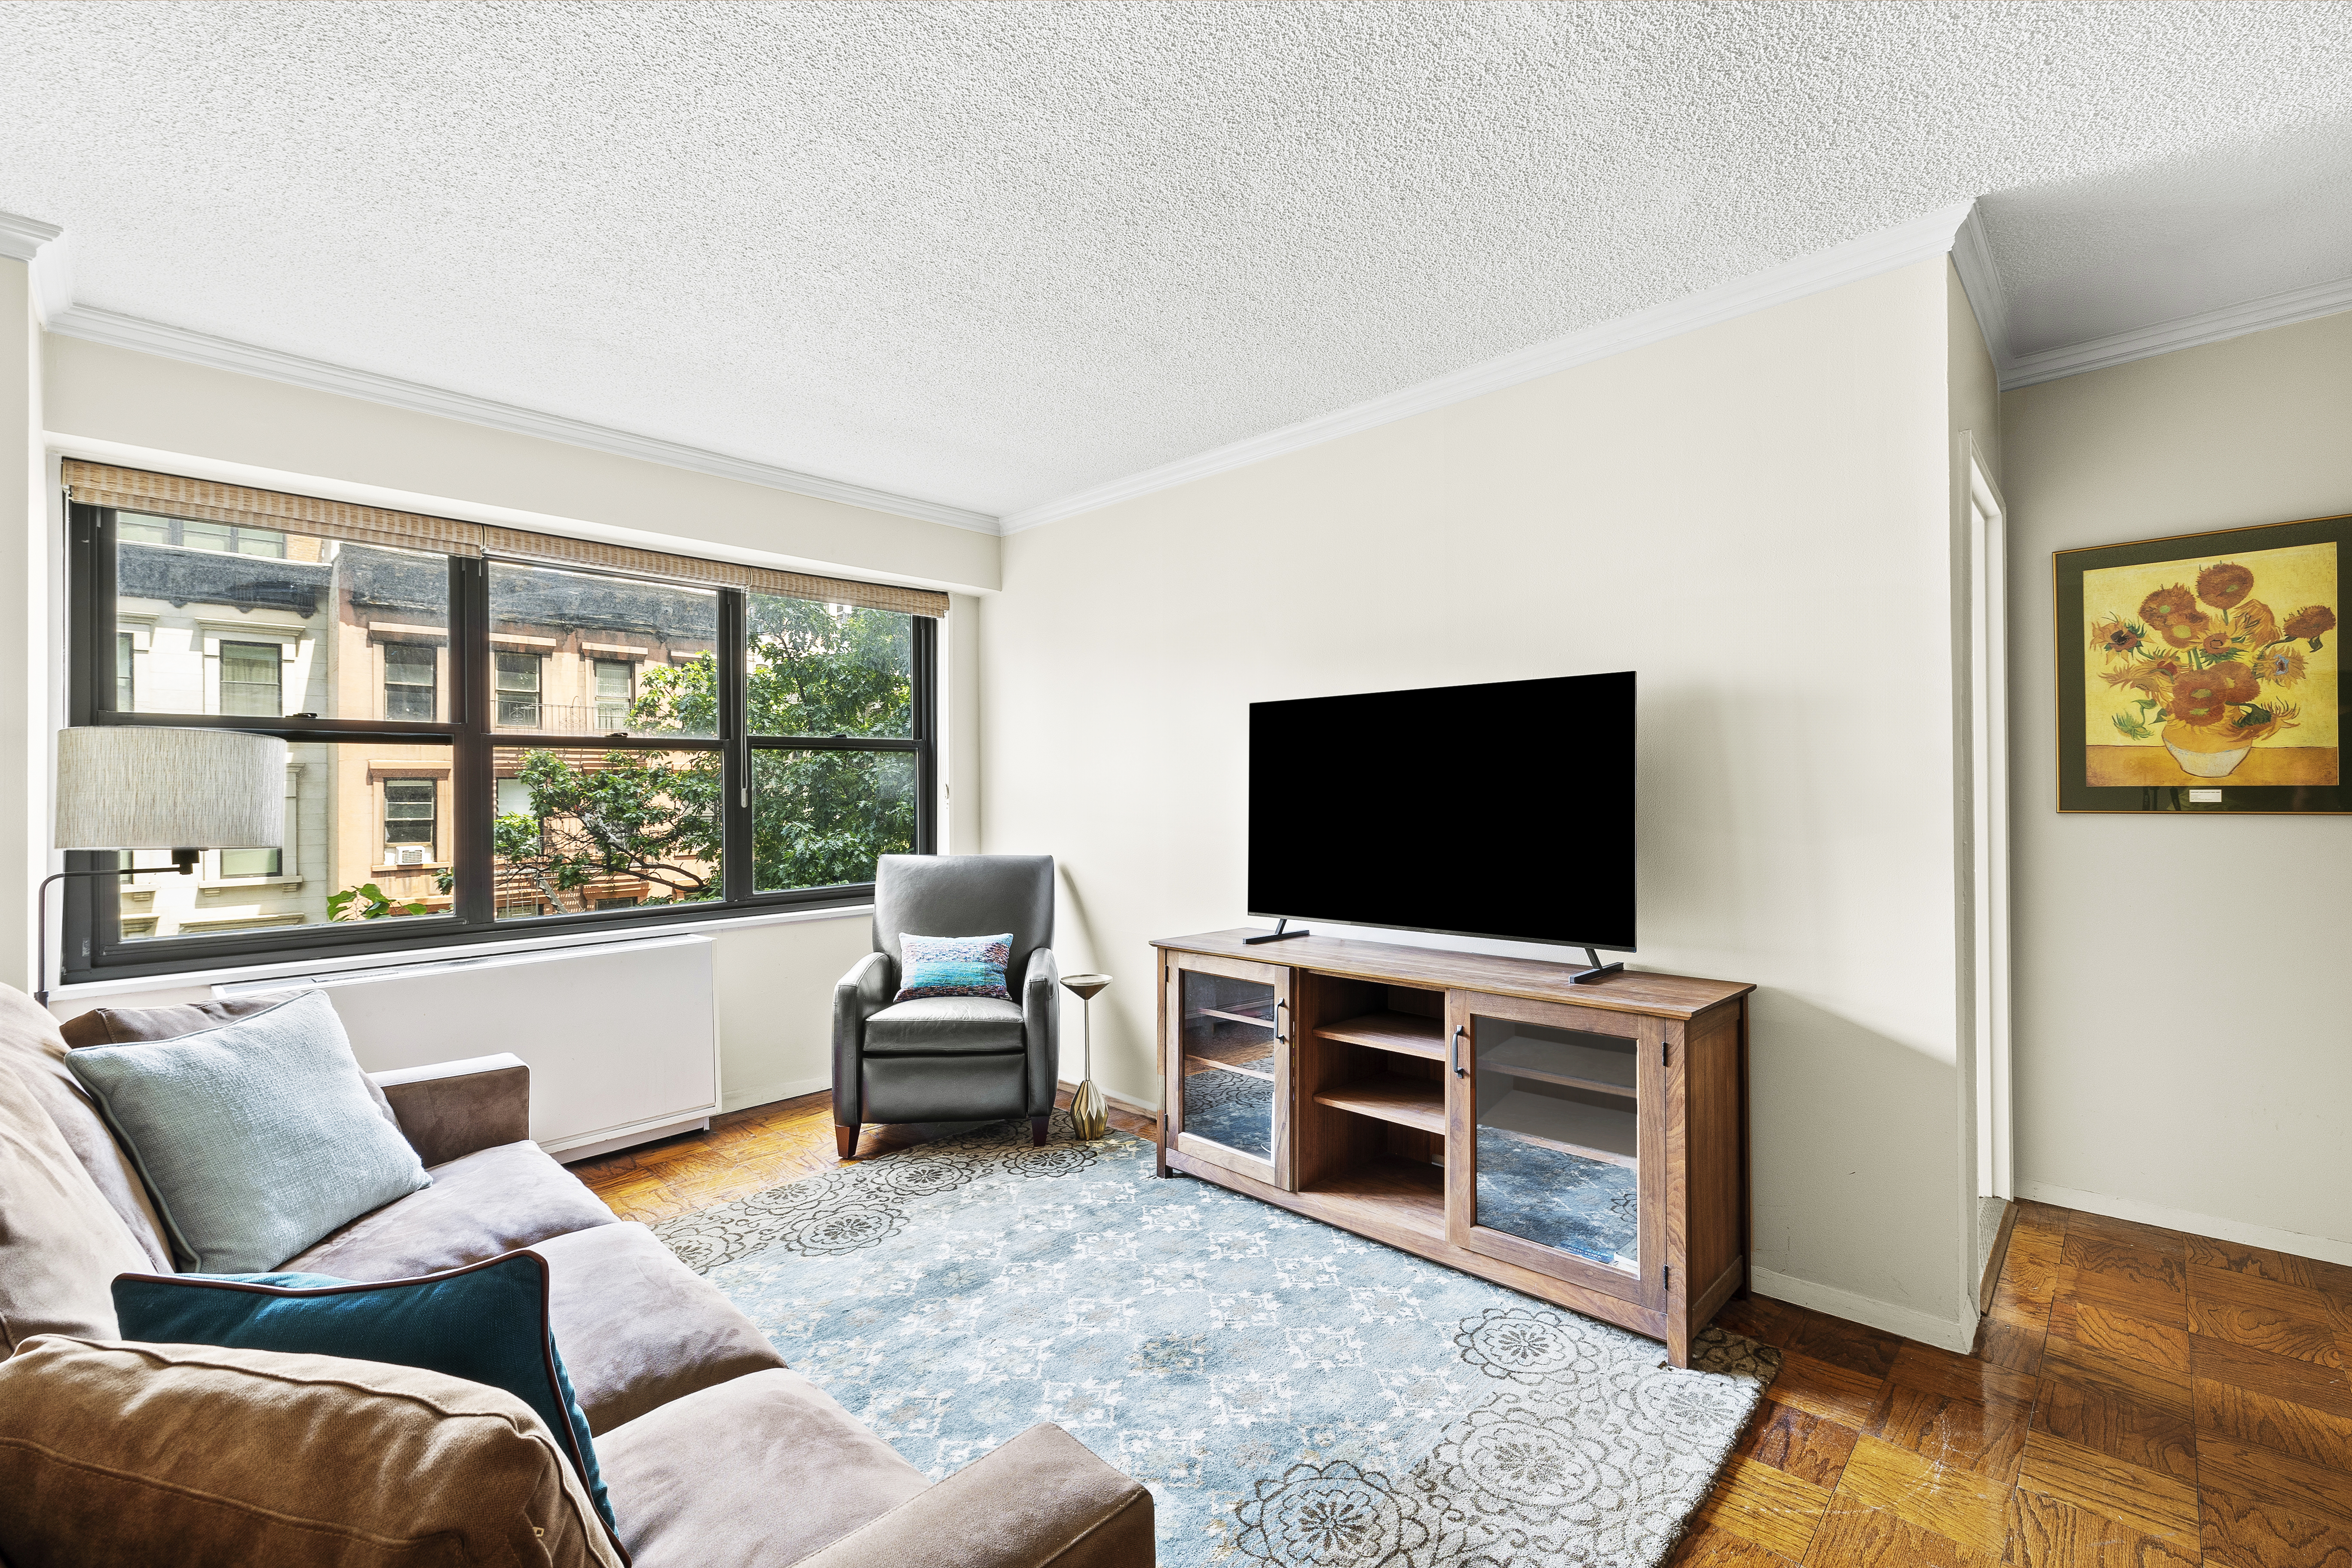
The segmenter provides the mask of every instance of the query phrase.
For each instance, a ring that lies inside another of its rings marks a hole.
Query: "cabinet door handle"
[[[1278,999],[1276,1004],[1276,1041],[1279,1044],[1289,1044],[1289,1038],[1280,1020],[1289,1008],[1286,999]]]
[[[1464,1026],[1458,1025],[1452,1037],[1452,1064],[1454,1074],[1458,1077],[1467,1077],[1466,1072],[1463,1065],[1461,1050],[1463,1038],[1466,1031]]]

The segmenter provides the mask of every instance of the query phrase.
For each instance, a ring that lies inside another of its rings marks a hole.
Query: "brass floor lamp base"
[[[1092,1142],[1105,1137],[1108,1131],[1107,1104],[1101,1092],[1090,1079],[1082,1082],[1075,1092],[1070,1107],[1075,1136],[1080,1141]]]
[[[1108,1128],[1106,1099],[1091,1079],[1090,1004],[1093,997],[1111,983],[1110,975],[1097,973],[1082,973],[1063,977],[1063,985],[1081,997],[1085,1010],[1086,1074],[1073,1096],[1071,1110],[1075,1137],[1079,1141],[1091,1142],[1106,1137]]]

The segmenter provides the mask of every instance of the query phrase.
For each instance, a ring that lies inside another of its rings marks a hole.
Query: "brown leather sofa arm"
[[[796,1564],[795,1568],[1154,1568],[1154,1511],[1150,1494],[1143,1486],[1111,1468],[1057,1426],[1048,1423],[1032,1428],[946,1479]]]
[[[522,1141],[530,1137],[530,1068],[512,1054],[503,1054],[370,1074],[391,1105],[401,1130],[425,1167],[436,1166],[485,1149]]]

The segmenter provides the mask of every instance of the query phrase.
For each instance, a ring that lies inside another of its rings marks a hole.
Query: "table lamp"
[[[1103,1094],[1091,1079],[1090,1005],[1092,998],[1111,983],[1111,975],[1091,973],[1065,976],[1061,984],[1081,998],[1085,1032],[1085,1075],[1073,1096],[1071,1109],[1075,1136],[1081,1141],[1090,1142],[1103,1138],[1108,1131],[1107,1107]]]
[[[69,728],[58,733],[55,848],[69,850],[170,850],[178,874],[191,874],[203,849],[282,847],[288,744],[281,739],[227,730],[125,726]],[[53,872],[37,890],[37,1001],[47,1001],[47,896],[49,884],[64,878],[131,875],[131,868]]]

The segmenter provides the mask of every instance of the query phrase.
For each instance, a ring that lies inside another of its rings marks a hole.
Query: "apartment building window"
[[[383,833],[386,865],[425,864],[435,860],[434,848],[437,841],[437,781],[430,779],[388,779],[383,782]]]
[[[437,717],[437,654],[434,646],[402,643],[383,644],[384,692],[383,715],[387,720],[431,721]]]
[[[533,730],[541,728],[542,659],[535,653],[501,651],[496,654],[496,694],[498,722],[500,726]]]
[[[294,858],[267,846],[216,850],[215,880],[240,880],[235,923],[180,879],[78,879],[67,889],[67,980],[479,942],[551,926],[647,927],[718,913],[865,902],[878,855],[931,848],[936,784],[933,670],[941,595],[605,545],[68,460],[72,722],[139,725],[227,724],[284,738],[307,785],[302,875],[268,885]],[[68,861],[79,869],[113,862],[91,852]]]
[[[226,715],[278,717],[283,714],[282,651],[279,644],[225,641],[220,642],[220,712]]]
[[[595,659],[593,665],[597,726],[601,729],[615,731],[625,729],[635,693],[635,666],[626,660]]]
[[[245,527],[215,521],[193,521],[152,515],[118,513],[118,528],[123,540],[260,557],[283,558],[287,555],[287,534],[281,531]]]

